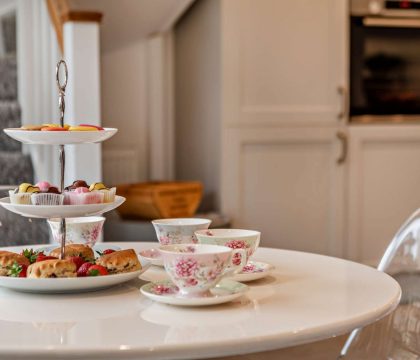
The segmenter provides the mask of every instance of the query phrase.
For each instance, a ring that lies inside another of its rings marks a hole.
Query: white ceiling
[[[101,52],[107,52],[125,46],[130,43],[149,36],[154,33],[164,31],[170,28],[179,17],[189,6],[195,0],[69,0],[71,10],[90,10],[102,12],[104,16],[101,26]]]

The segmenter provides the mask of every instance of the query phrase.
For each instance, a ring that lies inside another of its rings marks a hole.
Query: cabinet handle
[[[338,92],[341,97],[341,109],[339,113],[338,114],[338,119],[341,120],[346,118],[348,113],[348,94],[347,90],[345,86],[339,86],[337,89]]]
[[[345,163],[347,157],[348,149],[348,139],[346,133],[339,131],[336,135],[339,140],[340,140],[342,149],[341,154],[337,159],[337,164],[340,165],[344,163]]]

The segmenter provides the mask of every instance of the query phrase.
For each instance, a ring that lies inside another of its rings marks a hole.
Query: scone
[[[27,278],[57,278],[76,277],[76,265],[72,261],[66,260],[51,259],[34,263],[28,267],[27,272]]]
[[[83,244],[70,244],[65,246],[65,258],[76,256],[80,256],[82,257],[87,261],[91,261],[95,259],[94,253],[92,249],[88,246]],[[61,249],[59,248],[55,248],[57,249],[52,250],[49,255],[52,256],[59,257],[60,255]]]
[[[10,275],[10,271],[9,267],[11,267],[15,262],[21,265],[25,265],[29,266],[29,260],[24,256],[23,255],[7,251],[0,251],[0,276],[6,276]]]
[[[104,266],[107,269],[109,274],[113,274],[131,272],[136,271],[141,269],[141,265],[139,261],[135,251],[132,249],[122,250],[113,252],[109,254],[103,255],[96,260],[96,264]]]

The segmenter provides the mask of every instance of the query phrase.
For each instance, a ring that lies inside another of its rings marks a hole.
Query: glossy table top
[[[276,268],[269,277],[249,283],[250,291],[243,297],[231,303],[201,308],[184,308],[156,303],[144,297],[139,290],[144,280],[135,280],[103,291],[66,295],[44,295],[20,293],[0,288],[0,359],[8,359],[12,356],[30,359],[67,358],[100,359],[194,359],[246,353],[276,349],[327,338],[347,332],[357,327],[376,321],[394,309],[398,303],[400,295],[400,287],[392,278],[369,267],[340,259],[299,252],[260,248],[253,258],[274,264]],[[141,276],[147,280],[161,279],[166,276],[162,268],[152,267]],[[123,248],[145,249],[158,245],[151,243],[117,243]]]

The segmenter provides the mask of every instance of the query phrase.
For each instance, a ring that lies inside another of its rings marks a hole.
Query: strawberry
[[[102,252],[97,250],[96,251],[99,256],[100,256],[109,254],[114,252],[117,250],[111,249],[107,249]]]
[[[103,251],[103,255],[109,254],[115,252],[115,250],[113,249],[107,249]]]
[[[76,270],[80,270],[79,269],[82,265],[86,263],[86,262],[83,257],[77,256],[73,256],[66,259],[69,260],[73,262],[76,266]]]
[[[93,265],[88,269],[87,274],[87,276],[101,276],[108,275],[108,271],[107,270],[104,266],[98,265]]]
[[[27,275],[27,265],[22,264],[18,264],[16,261],[10,268],[10,276],[13,277],[26,277]]]
[[[79,277],[83,277],[87,276],[87,273],[90,267],[94,265],[93,264],[88,262],[85,262],[85,263],[81,265],[77,271],[77,276]]]
[[[36,251],[32,249],[24,249],[21,253],[21,255],[25,256],[29,261],[31,264],[35,262],[37,257],[41,254],[44,255],[43,251]]]
[[[41,253],[37,255],[36,262],[39,262],[47,260],[56,259],[58,258],[53,256],[48,256],[42,253]]]

